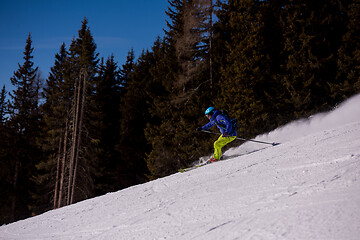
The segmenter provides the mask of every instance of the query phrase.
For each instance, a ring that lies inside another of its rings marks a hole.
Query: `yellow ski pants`
[[[218,160],[220,159],[222,154],[221,150],[224,146],[233,141],[236,139],[236,136],[234,136],[224,137],[222,134],[214,143],[214,155],[213,157]]]

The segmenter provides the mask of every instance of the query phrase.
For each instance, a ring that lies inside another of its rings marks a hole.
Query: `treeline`
[[[239,121],[239,136],[250,137],[271,130],[291,120],[308,116],[316,112],[332,109],[337,103],[360,91],[360,28],[360,2],[356,0],[281,1],[247,0],[228,1],[194,0],[168,0],[169,7],[167,11],[168,21],[164,37],[156,40],[150,50],[144,50],[136,60],[134,51],[130,50],[125,63],[119,67],[113,56],[101,60],[86,19],[68,48],[64,43],[56,55],[54,64],[44,86],[41,83],[41,77],[33,62],[31,34],[27,39],[24,54],[24,61],[10,80],[16,89],[9,94],[3,87],[0,97],[0,192],[0,223],[10,222],[82,200],[170,174],[212,151],[212,136],[195,133],[196,127],[206,123],[203,112],[210,105],[226,110]]]

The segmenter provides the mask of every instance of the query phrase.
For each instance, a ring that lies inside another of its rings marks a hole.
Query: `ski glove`
[[[202,130],[202,127],[198,127],[197,126],[196,131],[198,131],[198,132]]]

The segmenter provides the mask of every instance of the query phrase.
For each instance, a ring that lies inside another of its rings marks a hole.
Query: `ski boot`
[[[211,158],[207,161],[207,164],[212,163],[218,161],[218,160],[213,157]]]

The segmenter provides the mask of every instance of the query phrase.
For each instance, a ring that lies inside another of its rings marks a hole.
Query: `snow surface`
[[[293,122],[266,135],[258,136],[258,140],[283,143],[275,147],[249,142],[226,152],[227,160],[218,162],[184,173],[180,173],[74,204],[70,206],[47,212],[41,215],[0,227],[0,239],[107,239],[249,239],[253,240],[284,239],[329,239],[356,240],[360,238],[360,95],[356,95],[330,113],[316,115],[309,119]]]

